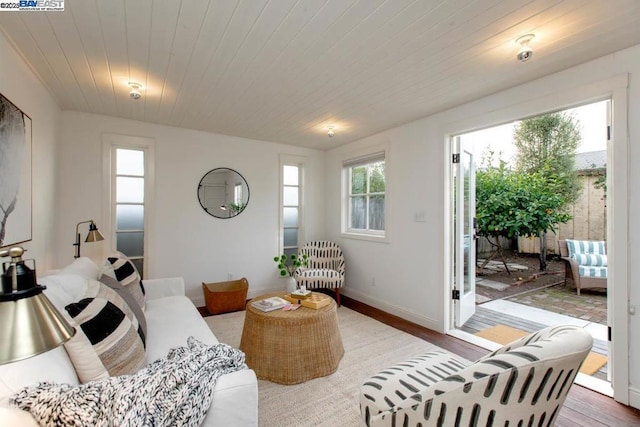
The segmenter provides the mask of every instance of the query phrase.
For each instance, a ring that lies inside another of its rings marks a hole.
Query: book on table
[[[275,310],[280,309],[289,304],[290,302],[280,297],[271,297],[268,298],[252,302],[252,305],[256,308],[262,311],[267,312]]]
[[[316,292],[312,292],[309,296],[303,299],[296,297],[294,293],[285,295],[284,297],[288,302],[299,304],[305,307],[313,309],[319,309],[326,306],[330,304],[332,300],[332,298],[326,295]]]

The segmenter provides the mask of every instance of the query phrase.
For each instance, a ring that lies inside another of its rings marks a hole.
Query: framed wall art
[[[31,118],[0,93],[0,248],[32,240],[32,129]]]

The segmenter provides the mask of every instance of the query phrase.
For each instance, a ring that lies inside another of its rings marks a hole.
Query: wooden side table
[[[330,304],[319,309],[301,307],[293,311],[278,310],[267,312],[254,308],[250,302],[247,306],[240,348],[246,355],[246,364],[254,370],[258,378],[282,384],[297,384],[311,379],[328,375],[335,372],[344,353],[344,349],[338,325],[336,302],[332,300]],[[282,297],[283,293],[273,293],[256,297],[252,301],[278,296]]]

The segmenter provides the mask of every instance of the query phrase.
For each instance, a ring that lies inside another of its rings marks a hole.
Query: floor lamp
[[[80,255],[81,237],[79,231],[79,227],[81,224],[90,223],[89,231],[85,240],[86,243],[95,242],[104,240],[103,236],[98,229],[93,220],[88,220],[79,222],[76,226],[76,234],[75,232],[76,239],[74,244],[75,250],[74,258],[79,259]]]

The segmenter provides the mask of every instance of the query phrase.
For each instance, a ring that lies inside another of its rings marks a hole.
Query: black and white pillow
[[[84,298],[77,302],[67,305],[65,309],[86,335],[110,376],[133,374],[145,365],[145,351],[143,343],[136,326],[122,309],[113,302],[103,298]]]
[[[126,303],[135,316],[137,320],[139,327],[138,331],[144,341],[146,340],[147,330],[147,326],[145,314],[129,290],[122,285],[118,280],[103,274],[99,279],[102,284],[105,285],[117,293]]]
[[[116,279],[131,293],[143,311],[145,308],[145,290],[140,276],[134,264],[123,254],[119,252],[116,252],[108,257],[105,263],[103,274]]]
[[[136,313],[136,309],[141,312],[140,308],[132,297],[125,298],[115,289],[102,281],[98,281],[90,279],[88,282],[84,298],[102,298],[112,303],[126,315],[140,337],[146,347],[146,319],[142,314],[143,322],[139,321],[140,316]],[[103,277],[105,282],[109,277]],[[116,279],[110,279],[116,282]],[[128,291],[122,287],[124,291]]]

